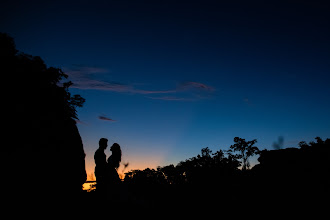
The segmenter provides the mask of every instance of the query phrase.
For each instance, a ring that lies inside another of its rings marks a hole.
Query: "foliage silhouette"
[[[68,89],[73,84],[69,82],[60,83],[68,77],[61,69],[47,66],[40,57],[21,53],[16,50],[14,41],[8,34],[0,33],[1,56],[0,62],[7,90],[4,96],[5,122],[5,138],[10,145],[1,148],[2,154],[6,156],[3,162],[6,164],[5,176],[11,181],[10,191],[23,194],[30,193],[46,197],[69,193],[80,192],[86,179],[85,162],[85,155],[81,138],[74,119],[77,119],[76,107],[82,107],[85,100],[79,95],[71,95]],[[61,179],[65,180],[65,191],[56,184]],[[35,176],[38,186],[34,185],[31,181],[27,181]]]
[[[242,170],[246,170],[249,169],[250,165],[249,160],[248,162],[249,157],[250,157],[259,153],[259,149],[257,147],[253,146],[257,141],[256,139],[249,141],[244,141],[246,140],[238,137],[235,137],[234,140],[235,144],[230,146],[230,152],[234,152],[238,151],[240,154],[238,155],[241,160],[242,158]]]
[[[311,142],[308,144],[305,142],[299,142],[300,149],[296,148],[290,148],[274,150],[265,150],[261,151],[258,160],[261,164],[254,166],[252,170],[256,178],[260,183],[271,188],[269,191],[267,196],[272,198],[275,203],[296,203],[302,205],[310,204],[311,201],[324,201],[329,196],[330,176],[330,168],[329,164],[330,158],[330,139],[323,140],[317,136],[317,142]],[[260,195],[261,199],[266,201],[270,199],[263,197],[266,195]]]
[[[135,170],[125,173],[125,182],[139,183],[158,184],[202,184],[210,182],[217,182],[221,181],[221,177],[226,176],[232,176],[238,173],[239,169],[240,163],[237,156],[230,153],[225,153],[224,151],[220,150],[213,154],[209,148],[203,148],[201,151],[201,156],[200,154],[195,157],[179,162],[176,167],[172,164],[167,166],[162,167],[158,167],[157,170],[151,169],[139,170]],[[224,155],[227,154],[227,157]]]
[[[265,208],[269,207],[297,205],[301,206],[308,205],[310,201],[316,201],[326,198],[329,194],[329,168],[330,138],[324,141],[316,137],[316,142],[300,143],[300,148],[290,148],[274,150],[265,150],[261,151],[255,146],[256,140],[248,141],[238,137],[234,138],[235,143],[227,150],[220,150],[214,153],[208,148],[203,148],[200,154],[184,161],[179,162],[176,166],[173,164],[155,169],[135,170],[126,173],[124,183],[133,195],[142,200],[150,201],[149,206],[155,205],[165,207],[169,204],[180,207],[194,207],[199,208],[222,207],[225,209],[236,208],[251,210],[256,206]],[[243,157],[247,158],[257,153],[261,155],[257,161],[261,162],[250,169],[242,169]]]
[[[244,182],[241,177],[241,170],[238,168],[241,166],[240,157],[230,151],[219,150],[214,153],[208,148],[202,148],[201,153],[196,156],[180,162],[175,167],[173,164],[155,169],[135,170],[126,173],[124,183],[130,190],[131,194],[142,200],[151,202],[147,205],[160,204],[167,206],[169,202],[174,205],[195,207],[197,205],[211,205],[213,201],[217,201],[216,205],[228,206],[232,203],[240,189],[244,187]],[[222,198],[220,201],[218,198]]]

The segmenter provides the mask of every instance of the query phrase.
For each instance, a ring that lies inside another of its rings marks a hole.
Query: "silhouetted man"
[[[106,156],[104,152],[108,145],[108,139],[104,138],[101,138],[99,141],[99,147],[96,151],[94,155],[95,165],[96,163],[95,169],[95,173],[97,185],[97,191],[102,192],[102,191],[105,192],[107,186],[106,185],[106,177],[107,167]]]

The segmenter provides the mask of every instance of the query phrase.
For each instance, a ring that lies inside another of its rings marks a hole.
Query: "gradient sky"
[[[78,127],[83,140],[86,157],[86,168],[89,176],[94,171],[93,155],[98,146],[99,137],[109,138],[109,146],[116,141],[122,146],[123,162],[130,162],[129,169],[163,166],[196,156],[204,146],[213,150],[228,149],[236,136],[250,140],[256,138],[259,149],[272,149],[272,145],[281,135],[284,139],[284,147],[296,147],[299,141],[310,141],[317,136],[324,138],[330,137],[330,40],[330,12],[329,3],[299,1],[280,3],[246,1],[236,1],[230,4],[218,1],[66,1],[18,1],[12,0],[2,2],[0,6],[0,31],[9,33],[15,40],[18,51],[41,57],[47,65],[62,68],[74,83],[70,91],[74,94],[79,94],[87,100],[84,107],[78,109]]]

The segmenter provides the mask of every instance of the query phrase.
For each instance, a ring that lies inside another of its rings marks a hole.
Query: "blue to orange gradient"
[[[228,149],[236,136],[248,140],[257,139],[259,149],[270,149],[280,135],[284,138],[283,147],[296,147],[299,141],[312,141],[316,135],[324,139],[330,135],[330,66],[330,43],[329,14],[325,7],[314,5],[286,3],[285,8],[278,5],[254,4],[244,1],[234,4],[218,1],[202,4],[198,1],[167,3],[169,1],[154,1],[145,5],[137,1],[81,1],[57,2],[39,4],[28,1],[13,1],[0,8],[1,19],[0,30],[6,32],[15,39],[17,49],[29,54],[42,57],[47,65],[61,68],[73,83],[70,93],[79,94],[86,99],[84,106],[78,109],[78,129],[83,140],[86,157],[86,169],[89,177],[94,171],[94,155],[101,137],[109,138],[109,145],[117,141],[122,147],[122,163],[130,163],[126,171],[173,164],[197,155],[204,146],[213,150]],[[108,148],[105,153],[110,156]]]

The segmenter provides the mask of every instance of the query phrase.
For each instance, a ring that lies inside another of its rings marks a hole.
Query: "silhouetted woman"
[[[108,158],[107,162],[108,184],[110,188],[110,190],[117,190],[115,189],[111,189],[111,187],[115,187],[115,185],[120,183],[121,181],[117,172],[117,170],[120,164],[121,160],[122,153],[121,150],[120,145],[116,143],[115,143],[111,146],[110,151],[112,151],[112,155]]]

